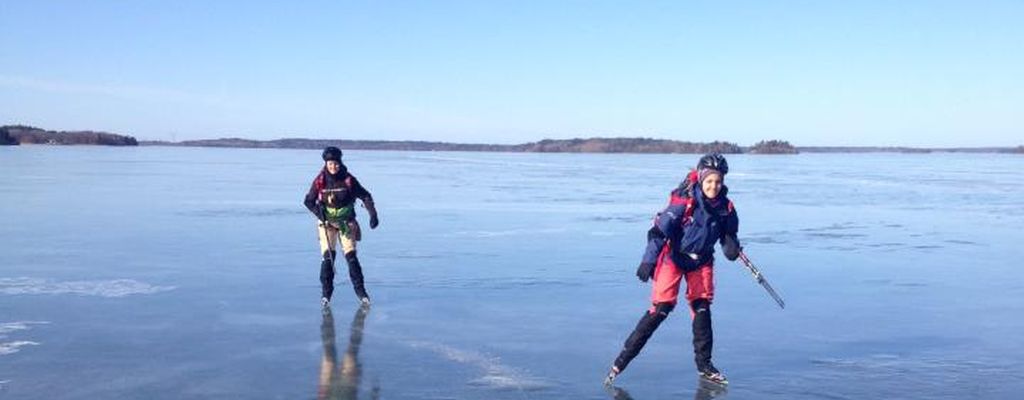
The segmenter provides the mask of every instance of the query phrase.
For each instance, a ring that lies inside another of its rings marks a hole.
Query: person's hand
[[[724,254],[729,261],[734,261],[738,258],[740,253],[743,249],[735,235],[727,234],[723,236],[721,242],[721,246]]]
[[[371,229],[375,229],[379,224],[379,220],[377,216],[376,215],[372,215],[369,221],[369,225]]]
[[[637,268],[636,275],[641,282],[646,282],[650,279],[653,274],[655,267],[654,263],[641,262]]]

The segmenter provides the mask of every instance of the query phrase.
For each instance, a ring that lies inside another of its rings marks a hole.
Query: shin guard
[[[367,293],[364,286],[364,280],[360,263],[358,259],[355,251],[353,251],[345,254],[345,258],[347,262],[349,270],[350,279],[352,283],[356,296],[360,298],[368,297]]]
[[[614,362],[614,366],[619,372],[624,371],[628,365],[640,352],[654,332],[667,317],[674,307],[674,304],[662,303],[656,305],[654,310],[645,312],[630,335],[625,342],[622,350]]]
[[[333,283],[335,272],[333,262],[336,252],[332,250],[328,252],[324,252],[320,272],[320,280],[322,288],[322,297],[330,300],[332,296],[334,287]]]
[[[703,371],[705,367],[709,365],[712,357],[713,337],[710,306],[710,302],[704,299],[696,299],[691,304],[691,308],[693,312],[692,330],[693,334],[693,345],[696,365],[699,371]]]

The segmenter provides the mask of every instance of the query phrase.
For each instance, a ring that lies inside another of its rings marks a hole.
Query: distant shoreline
[[[547,139],[537,142],[510,145],[412,141],[344,140],[290,138],[271,140],[256,140],[237,138],[194,140],[177,142],[159,141],[139,141],[140,146],[206,147],[280,149],[320,149],[332,145],[348,150],[440,151],[499,152],[564,153],[697,154],[716,152],[727,154],[786,154],[809,153],[906,153],[910,154],[933,153],[1011,153],[1024,154],[1024,146],[1012,147],[974,147],[928,148],[881,146],[793,146],[784,141],[763,141],[752,146],[741,146],[727,142],[699,143],[647,138],[598,138],[555,140]]]
[[[352,140],[293,138],[270,140],[257,140],[238,138],[228,138],[180,141],[137,141],[134,137],[105,132],[89,131],[51,131],[24,125],[0,125],[0,145],[85,145],[250,148],[289,149],[321,149],[328,146],[335,146],[349,150],[438,151],[553,153],[618,153],[641,154],[699,154],[715,152],[726,154],[786,154],[809,153],[923,153],[941,152],[948,153],[1007,153],[1024,154],[1024,146],[1010,147],[975,147],[929,148],[883,146],[812,146],[800,147],[781,140],[764,140],[750,146],[741,146],[732,142],[718,141],[704,143],[650,138],[602,138],[550,139],[520,144],[490,144],[419,141]]]

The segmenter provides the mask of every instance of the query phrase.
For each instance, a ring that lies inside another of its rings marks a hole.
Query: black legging
[[[627,366],[639,353],[656,330],[674,308],[675,304],[665,303],[655,304],[654,310],[645,312],[630,335],[626,340],[622,350],[613,365],[620,372],[624,371]],[[711,324],[710,301],[703,299],[697,299],[690,304],[694,316],[692,321],[693,341],[695,360],[698,370],[703,371],[710,363],[713,344],[713,334]]]

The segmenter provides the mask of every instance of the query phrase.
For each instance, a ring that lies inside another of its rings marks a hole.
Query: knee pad
[[[668,316],[668,315],[674,308],[676,304],[670,303],[656,303],[655,305],[653,314],[654,314],[663,318]]]
[[[691,309],[694,313],[707,312],[710,308],[710,302],[706,299],[696,299],[690,303]]]
[[[322,259],[325,261],[332,261],[336,259],[336,251],[334,250],[329,250],[322,253]]]

